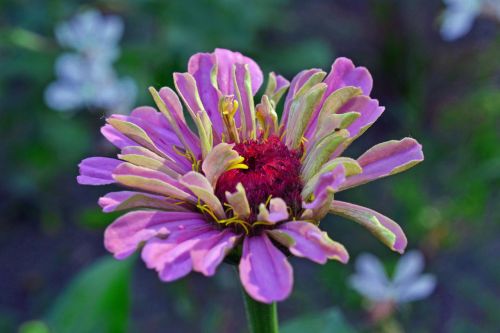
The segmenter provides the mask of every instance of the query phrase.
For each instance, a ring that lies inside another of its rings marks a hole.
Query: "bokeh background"
[[[493,7],[469,15],[470,27],[456,38],[441,31],[448,5],[461,1],[398,0],[247,0],[117,1],[3,0],[0,9],[0,332],[44,333],[155,332],[246,332],[246,323],[237,276],[232,267],[224,264],[214,278],[208,279],[194,273],[176,283],[161,284],[154,271],[147,270],[137,257],[121,262],[111,260],[102,245],[103,229],[117,216],[101,214],[95,200],[108,190],[76,185],[77,164],[84,156],[113,154],[113,149],[100,138],[99,130],[110,107],[89,103],[66,111],[56,110],[47,93],[48,86],[59,79],[54,67],[60,55],[71,50],[55,37],[56,26],[90,9],[121,18],[125,31],[118,42],[122,52],[113,59],[111,78],[131,80],[130,105],[153,105],[146,87],[172,85],[171,72],[185,70],[189,55],[219,47],[234,49],[253,57],[266,72],[273,70],[289,78],[304,68],[318,67],[328,70],[335,57],[346,56],[369,68],[375,81],[372,95],[387,107],[384,115],[347,152],[354,157],[375,143],[411,135],[423,144],[426,160],[408,172],[339,194],[340,198],[373,208],[399,221],[408,235],[410,249],[419,249],[426,258],[425,271],[436,275],[437,287],[427,299],[401,305],[381,323],[372,318],[373,306],[346,283],[361,252],[375,253],[390,273],[400,256],[388,250],[361,227],[339,217],[323,221],[324,228],[350,250],[352,262],[344,266],[334,261],[322,266],[294,258],[295,284],[292,296],[280,305],[280,319],[287,332],[303,332],[305,328],[327,333],[336,326],[335,332],[498,332],[500,328],[500,190],[500,28]]]

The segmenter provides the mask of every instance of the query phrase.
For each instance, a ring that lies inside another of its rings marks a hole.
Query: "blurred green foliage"
[[[128,326],[130,301],[129,292],[129,285],[132,260],[124,261],[117,261],[110,257],[106,257],[94,262],[92,266],[81,272],[79,276],[62,292],[47,316],[47,324],[53,332],[66,332],[83,333],[87,332],[104,333],[114,333],[125,332]]]
[[[341,312],[337,309],[328,309],[322,312],[304,316],[289,321],[283,324],[281,330],[284,333],[296,333],[309,332],[324,333],[334,332],[343,333],[353,333],[356,331],[347,323],[346,323]]]
[[[74,113],[58,113],[45,106],[43,91],[54,78],[54,61],[63,50],[57,46],[53,33],[56,24],[89,7],[120,16],[126,21],[121,56],[115,65],[119,73],[133,78],[139,88],[138,105],[152,104],[146,87],[172,85],[171,72],[184,70],[190,54],[222,47],[238,50],[256,59],[265,71],[275,70],[290,79],[300,70],[317,66],[327,69],[335,56],[347,56],[370,69],[374,78],[374,97],[387,107],[384,115],[347,153],[357,156],[374,143],[410,135],[424,144],[425,162],[406,173],[338,195],[345,199],[376,209],[400,222],[407,234],[411,248],[420,248],[428,258],[428,270],[437,275],[439,285],[434,297],[399,311],[396,317],[409,332],[491,332],[500,326],[498,292],[500,268],[496,262],[500,245],[497,236],[500,229],[500,120],[500,34],[497,24],[481,19],[467,38],[449,44],[438,39],[436,19],[442,8],[437,0],[310,1],[264,0],[102,1],[7,1],[0,2],[0,170],[3,180],[0,184],[0,263],[2,267],[0,305],[0,332],[43,333],[48,328],[56,332],[124,332],[130,318],[132,331],[162,332],[169,331],[240,332],[246,327],[238,287],[227,283],[237,277],[221,273],[211,280],[194,277],[169,285],[162,285],[153,273],[137,266],[131,276],[131,262],[118,262],[108,257],[77,274],[82,268],[104,253],[101,230],[115,217],[98,212],[94,200],[106,190],[79,187],[74,180],[79,160],[90,155],[111,155],[114,150],[101,139],[98,129],[103,123],[104,110],[80,110]],[[296,284],[292,298],[279,305],[286,332],[322,327],[337,321],[351,324],[357,330],[374,331],[362,299],[345,285],[353,267],[331,262],[321,268],[295,259]],[[322,222],[333,238],[345,244],[354,259],[362,251],[374,252],[391,268],[398,259],[357,225],[334,218]],[[337,310],[330,310],[334,305],[342,309],[344,320]]]

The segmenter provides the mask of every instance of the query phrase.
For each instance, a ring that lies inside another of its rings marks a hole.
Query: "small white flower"
[[[64,53],[56,59],[55,70],[57,80],[49,85],[45,92],[46,103],[52,108],[59,111],[67,111],[80,109],[85,107],[103,109],[109,112],[126,113],[134,103],[137,92],[135,82],[130,78],[118,78],[112,65],[113,61],[118,57],[120,52],[118,44],[123,32],[123,21],[117,16],[104,16],[93,9],[75,16],[71,21],[60,24],[56,29],[56,37],[61,46],[74,49],[76,53]]]
[[[430,274],[422,274],[424,263],[422,254],[417,251],[411,251],[401,257],[397,264],[393,279],[389,279],[385,271],[381,262],[374,256],[370,254],[363,254],[358,257],[355,264],[356,274],[352,275],[349,280],[350,286],[366,298],[375,303],[386,302],[393,302],[397,304],[401,304],[423,299],[427,297],[434,291],[436,283],[436,279],[434,275]]]
[[[56,37],[60,45],[67,48],[71,48],[85,55],[90,58],[97,58],[102,61],[107,61],[112,62],[119,56],[120,50],[118,45],[123,33],[124,25],[122,19],[117,16],[104,16],[96,10],[89,10],[76,16],[72,20],[63,23],[58,26],[55,31]]]
[[[452,41],[462,37],[470,31],[476,18],[481,15],[496,17],[500,21],[500,0],[444,0],[446,7],[442,15],[442,22],[440,32],[443,39],[448,41]]]

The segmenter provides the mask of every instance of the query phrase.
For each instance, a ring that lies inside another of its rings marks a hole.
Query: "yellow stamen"
[[[227,133],[228,138],[232,141],[238,143],[240,142],[239,136],[234,117],[238,108],[238,101],[234,100],[234,96],[223,96],[219,103],[219,109],[221,113]]]
[[[189,160],[192,164],[192,169],[193,171],[197,171],[199,170],[199,166],[201,162],[202,161],[197,160],[193,153],[189,151],[184,151],[182,150],[178,147],[174,145],[173,148],[174,152],[181,156],[182,156]]]
[[[240,156],[239,156],[233,160],[229,161],[230,163],[229,167],[226,170],[226,171],[234,169],[248,169],[248,167],[246,164],[242,163],[244,161],[244,157]]]
[[[236,224],[242,227],[247,235],[249,232],[252,225],[248,222],[239,218],[238,214],[236,214],[234,208],[230,205],[226,203],[223,204],[228,208],[225,210],[226,214],[231,212],[229,211],[233,211],[233,217],[225,219],[219,219],[215,214],[212,209],[205,204],[201,204],[199,197],[198,199],[198,203],[196,206],[202,213],[210,216],[216,223],[221,225],[228,226],[232,224]]]

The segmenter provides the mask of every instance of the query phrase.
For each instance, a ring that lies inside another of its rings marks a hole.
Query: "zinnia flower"
[[[111,115],[101,133],[121,151],[117,158],[94,157],[82,160],[78,183],[90,185],[118,184],[131,190],[108,193],[98,201],[104,211],[131,210],[111,224],[105,231],[105,246],[118,259],[126,258],[142,245],[142,258],[148,267],[156,269],[162,281],[171,281],[184,276],[193,270],[210,277],[227,255],[239,261],[240,279],[247,293],[256,300],[266,303],[283,300],[291,293],[294,272],[286,257],[291,254],[322,264],[331,258],[344,263],[350,258],[343,245],[332,240],[319,226],[320,220],[328,213],[340,215],[362,224],[393,250],[403,253],[407,242],[401,228],[392,220],[370,209],[333,199],[335,193],[383,177],[400,172],[423,160],[421,146],[411,138],[377,144],[356,160],[341,156],[344,150],[378,118],[384,110],[375,99],[369,97],[373,81],[367,69],[355,66],[346,58],[336,59],[328,75],[318,68],[301,71],[290,83],[281,76],[271,73],[260,103],[254,105],[254,97],[263,82],[263,74],[255,61],[239,53],[217,48],[213,53],[198,53],[190,58],[187,73],[174,73],[174,83],[190,118],[186,121],[181,101],[173,90],[167,87],[150,90],[160,112],[151,107],[137,107],[129,116]],[[289,86],[280,122],[275,108]]]

